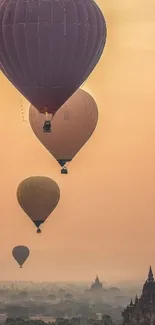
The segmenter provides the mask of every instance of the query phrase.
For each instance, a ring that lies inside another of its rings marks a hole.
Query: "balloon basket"
[[[19,268],[23,268],[21,265]]]
[[[40,234],[41,233],[41,229],[39,227],[37,230],[37,234]]]
[[[51,131],[51,122],[52,121],[48,120],[46,121],[45,122],[43,128],[43,132],[46,133],[50,133]]]
[[[68,171],[66,167],[63,167],[61,170],[61,174],[68,174]]]

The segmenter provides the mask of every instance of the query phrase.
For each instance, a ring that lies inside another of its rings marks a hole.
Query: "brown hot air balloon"
[[[19,265],[21,269],[22,267],[22,266],[27,259],[30,253],[29,249],[25,246],[17,246],[13,248],[12,253],[12,254],[14,258],[17,262]]]
[[[56,182],[51,179],[47,177],[41,176],[32,176],[22,181],[19,185],[17,189],[17,199],[19,204],[24,211],[30,218],[34,223],[38,229],[37,228],[37,233],[40,233],[41,231],[39,227],[47,218],[53,211],[57,205],[59,201],[60,197],[60,190]]]
[[[33,131],[37,137],[46,148],[50,152],[63,168],[61,173],[67,173],[67,169],[63,167],[68,162],[72,160],[77,153],[89,139],[96,127],[98,119],[98,111],[97,106],[95,101],[90,94],[83,90],[79,88],[75,93],[61,108],[56,114],[53,119],[52,126],[52,133],[44,133],[42,130],[42,125],[44,118],[43,114],[39,114],[37,110],[31,105],[29,113],[29,120]]]

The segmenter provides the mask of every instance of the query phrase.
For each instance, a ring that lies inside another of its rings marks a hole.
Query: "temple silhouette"
[[[103,286],[101,282],[100,281],[98,276],[96,276],[95,280],[92,284],[89,290],[90,291],[99,291],[103,290]]]
[[[153,274],[151,266],[150,266],[149,270],[148,277],[143,286],[142,294],[139,299],[136,295],[134,302],[131,300],[130,304],[126,307],[122,313],[123,321],[122,325],[155,325],[155,283]]]

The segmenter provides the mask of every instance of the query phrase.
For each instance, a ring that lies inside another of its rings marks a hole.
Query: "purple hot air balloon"
[[[35,107],[42,113],[49,113],[54,114],[80,86],[87,78],[98,62],[102,54],[106,40],[106,24],[102,12],[93,0],[23,0],[1,0],[0,5],[0,63],[3,72],[12,83],[31,103]]]

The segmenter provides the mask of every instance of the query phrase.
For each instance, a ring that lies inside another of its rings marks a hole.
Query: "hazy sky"
[[[1,132],[0,143],[1,188],[0,211],[1,216],[0,253],[0,279],[21,280],[71,280],[92,280],[97,273],[103,281],[109,282],[144,279],[150,263],[155,271],[155,202],[154,198],[155,188],[155,16],[155,0],[100,0],[98,2],[104,13],[107,22],[108,32],[107,44],[101,60],[94,72],[83,87],[95,97],[99,110],[99,120],[97,128],[89,142],[69,165],[69,176],[61,176],[59,166],[55,160],[39,142],[32,132],[28,122],[22,122],[20,103],[23,103],[26,120],[29,105],[8,81],[0,73],[0,105],[1,111],[0,128]],[[23,179],[32,175],[43,175],[51,177],[59,184],[61,191],[61,200],[57,208],[44,225],[42,235],[37,235],[35,227],[18,205],[16,198],[16,188]],[[27,245],[31,250],[31,254],[23,269],[19,269],[11,254],[12,248],[19,244]]]

